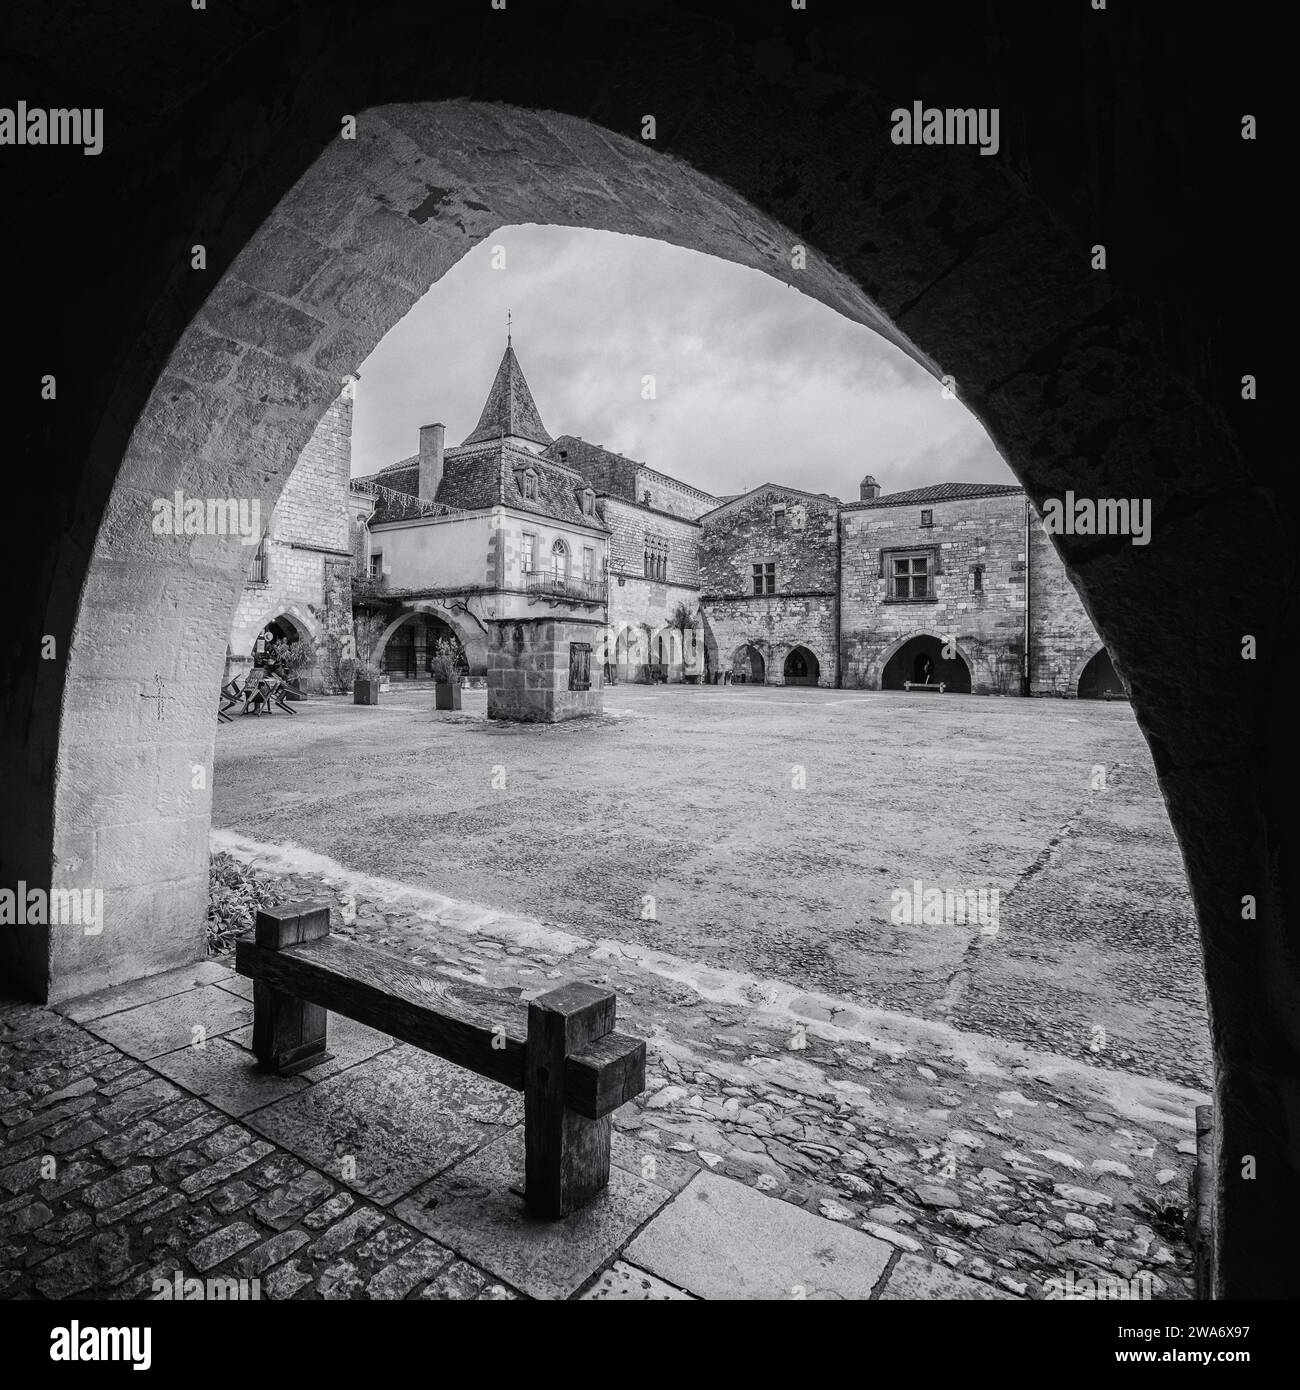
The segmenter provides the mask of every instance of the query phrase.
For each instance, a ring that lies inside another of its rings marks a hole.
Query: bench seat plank
[[[332,936],[283,949],[265,949],[248,940],[236,941],[236,972],[267,984],[293,997],[314,1003],[517,1090],[523,1090],[527,1023],[526,1007],[498,990],[465,982],[447,981],[422,975],[416,967],[363,944]]]

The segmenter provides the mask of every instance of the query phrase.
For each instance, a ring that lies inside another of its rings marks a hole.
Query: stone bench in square
[[[525,1202],[532,1214],[557,1219],[585,1206],[609,1183],[612,1112],[645,1089],[645,1042],[615,1031],[616,993],[580,981],[564,985],[523,1004],[506,991],[430,977],[413,966],[366,945],[330,936],[328,906],[298,904],[258,912],[253,937],[236,941],[236,972],[254,981],[254,1052],[262,1067],[277,1074],[294,1074],[326,1060],[327,1016],[332,1011],[525,1094]]]
[[[944,693],[946,686],[945,682],[931,683],[904,682],[904,691],[934,691],[940,693]]]

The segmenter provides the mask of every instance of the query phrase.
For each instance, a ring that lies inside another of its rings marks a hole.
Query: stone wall
[[[636,502],[648,507],[692,520],[696,520],[718,505],[718,499],[704,491],[643,465],[636,470]]]
[[[917,635],[954,639],[969,668],[973,693],[1020,693],[1024,613],[1024,496],[1018,492],[966,500],[925,503],[934,525],[923,527],[921,503],[892,506],[848,506],[841,512],[841,659],[844,685],[880,689],[884,666],[897,648]],[[887,594],[889,552],[895,550],[927,551],[931,558],[932,598],[895,600]],[[980,588],[976,588],[976,567],[981,567]]]
[[[785,661],[796,647],[802,647],[817,659],[817,685],[833,688],[837,683],[837,658],[835,642],[837,602],[834,595],[779,596],[705,600],[702,604],[707,669],[710,674],[731,670],[738,652],[747,645],[756,648],[763,659],[766,684],[785,684]]]
[[[661,584],[639,577],[611,576],[608,603],[608,640],[613,677],[619,681],[648,680],[647,664],[665,665],[667,681],[677,682],[687,675],[699,675],[703,668],[703,647],[688,630],[684,640],[679,632],[669,628],[669,621],[678,604],[684,605],[694,620],[699,611],[699,589],[687,584]]]
[[[610,576],[645,577],[644,557],[648,539],[666,548],[668,581],[670,585],[683,585],[698,591],[700,579],[699,561],[700,527],[694,522],[676,517],[656,509],[607,497],[598,504],[598,509],[610,531],[609,550]]]
[[[679,602],[695,615],[699,602],[699,524],[655,508],[606,497],[598,505],[610,532],[608,615],[612,673],[618,681],[647,680],[647,664],[664,662],[669,681],[681,680],[684,674],[699,673],[700,656],[692,660],[690,646],[664,630]],[[667,583],[645,578],[645,554],[648,542],[667,558]],[[637,472],[663,481],[659,502],[669,502],[666,484],[675,484],[684,510],[694,490],[643,468]]]
[[[355,541],[350,520],[349,491],[352,421],[355,378],[347,378],[340,393],[319,422],[286,481],[267,527],[262,580],[246,579],[232,621],[230,639],[230,674],[242,674],[251,667],[254,641],[269,622],[282,616],[291,620],[301,639],[314,644],[329,629],[342,634],[350,629],[350,585],[346,581],[354,565]],[[299,678],[308,689],[320,685],[317,661]],[[247,548],[250,571],[254,563],[254,547]]]
[[[1030,658],[1032,695],[1077,696],[1079,679],[1086,664],[1104,645],[1050,538],[1037,521],[1030,531]]]
[[[701,522],[700,557],[700,584],[707,598],[744,596],[752,594],[752,566],[757,563],[775,563],[777,594],[833,593],[838,583],[837,502],[778,487],[762,487],[706,515]]]
[[[600,657],[603,622],[549,617],[489,623],[487,666],[488,718],[551,723],[601,712],[603,683]],[[584,691],[570,689],[570,648],[576,642],[590,645],[590,688]]]
[[[887,506],[847,506],[841,514],[841,657],[844,685],[879,689],[890,657],[913,637],[954,638],[958,652],[969,669],[973,694],[1020,694],[1022,690],[1025,614],[1025,496],[1017,491],[972,499]],[[1082,668],[1103,644],[1036,513],[1030,529],[1030,611],[1031,695],[1075,696]],[[886,573],[891,550],[927,551],[932,558],[932,598],[900,600],[889,597]],[[921,525],[923,508],[930,513],[933,525]]]
[[[838,563],[837,502],[778,487],[762,487],[706,515],[701,522],[700,566],[707,660],[710,673],[730,670],[741,647],[754,646],[763,658],[766,683],[784,684],[786,658],[799,645],[816,659],[818,685],[836,686],[838,667],[836,643]],[[775,594],[753,594],[753,565],[775,564]]]

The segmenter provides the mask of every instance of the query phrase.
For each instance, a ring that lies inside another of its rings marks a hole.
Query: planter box
[[[435,683],[435,708],[441,710],[461,710],[461,688],[459,682]]]
[[[379,705],[380,684],[379,680],[370,680],[358,678],[354,682],[353,694],[354,704],[363,705]]]

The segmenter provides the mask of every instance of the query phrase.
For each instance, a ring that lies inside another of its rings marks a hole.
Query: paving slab
[[[1011,1300],[1014,1296],[991,1285],[960,1274],[944,1265],[924,1259],[914,1254],[905,1254],[899,1260],[878,1298],[889,1301],[908,1300],[942,1301]]]
[[[507,1088],[432,1055],[404,1045],[393,1048],[249,1115],[248,1124],[276,1143],[381,1205],[395,1201],[492,1140],[504,1128],[522,1121],[523,1097]]]
[[[696,1301],[694,1296],[665,1282],[649,1272],[617,1259],[588,1290],[580,1295],[580,1301]]]
[[[153,1068],[231,1117],[243,1116],[287,1095],[306,1089],[308,1082],[297,1076],[278,1076],[261,1071],[251,1054],[226,1036],[209,1040],[202,1048],[188,1047],[152,1060]]]
[[[894,1250],[890,1244],[820,1217],[717,1174],[701,1172],[624,1251],[627,1260],[705,1299],[865,1299],[871,1296]]]
[[[583,1285],[671,1195],[663,1188],[612,1166],[608,1188],[590,1204],[562,1220],[547,1221],[530,1218],[523,1203],[524,1147],[522,1126],[417,1191],[394,1208],[394,1215],[526,1294],[538,1299],[567,1299]]]
[[[327,1027],[327,1059],[298,1073],[306,1083],[317,1083],[337,1073],[399,1045],[392,1037],[341,1015],[330,1014]],[[252,1049],[253,1025],[246,1026],[229,1035],[230,1040],[251,1055]]]
[[[666,1150],[654,1144],[631,1138],[616,1131],[613,1135],[611,1149],[611,1164],[633,1175],[662,1187],[673,1193],[679,1192],[700,1171],[699,1167],[680,1154]]]
[[[252,1002],[254,982],[251,978],[236,974],[232,969],[223,969],[221,978],[210,981],[221,988]]]
[[[209,1040],[251,1022],[251,1004],[214,985],[205,985],[86,1021],[87,1029],[132,1057],[142,1060],[150,1060],[189,1046],[195,1041],[195,1028],[202,1028],[204,1037]]]
[[[202,960],[190,965],[144,978],[125,985],[74,999],[56,1006],[57,1012],[74,1021],[85,1022],[207,985],[222,983],[232,972],[214,960]]]

